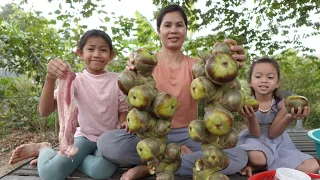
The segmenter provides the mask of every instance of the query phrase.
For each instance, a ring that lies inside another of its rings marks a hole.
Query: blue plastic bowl
[[[311,130],[308,132],[308,136],[312,139],[315,144],[317,155],[319,158],[320,156],[320,129],[313,129],[315,130]]]

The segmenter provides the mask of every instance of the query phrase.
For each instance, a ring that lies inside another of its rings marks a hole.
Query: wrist
[[[55,84],[56,78],[51,76],[48,74],[47,73],[45,80],[45,81],[50,82],[54,82]]]

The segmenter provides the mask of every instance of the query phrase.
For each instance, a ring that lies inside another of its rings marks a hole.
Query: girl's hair
[[[255,58],[255,59],[252,64],[249,71],[248,82],[251,82],[251,79],[254,67],[255,67],[255,65],[262,63],[268,63],[272,65],[276,70],[278,78],[278,82],[280,79],[280,67],[276,60],[270,57],[264,56],[266,57],[261,57]],[[272,93],[275,100],[275,104],[277,108],[278,107],[278,103],[282,100],[282,97],[280,92],[278,88],[276,88]],[[253,88],[251,86],[251,93],[254,97],[255,96],[255,92]]]
[[[91,37],[100,37],[104,39],[108,45],[110,49],[110,54],[113,50],[112,41],[109,35],[103,31],[95,29],[91,29],[93,30],[89,30],[84,33],[81,37],[79,42],[78,43],[78,47],[82,52],[84,47],[87,42],[87,40]]]
[[[157,29],[159,29],[164,17],[167,13],[174,12],[179,12],[181,15],[183,19],[186,26],[186,29],[188,29],[188,22],[186,14],[182,7],[178,5],[172,4],[173,5],[169,5],[161,9],[158,13],[156,20],[157,25]]]

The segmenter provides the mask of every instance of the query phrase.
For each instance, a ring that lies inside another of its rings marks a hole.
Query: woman
[[[172,128],[168,136],[168,143],[177,143],[181,145],[182,149],[182,163],[180,168],[175,174],[185,176],[193,176],[192,168],[196,159],[202,157],[202,155],[200,143],[195,142],[189,138],[188,129],[188,125],[193,119],[198,119],[197,102],[193,100],[189,91],[191,82],[194,78],[192,74],[192,68],[196,60],[182,54],[181,49],[187,34],[187,27],[188,23],[186,15],[182,8],[177,5],[170,5],[163,8],[159,13],[157,19],[157,29],[159,37],[162,43],[162,47],[161,51],[157,53],[158,63],[154,69],[152,74],[156,82],[156,87],[159,92],[167,92],[177,97],[179,106],[177,111],[174,116],[172,122]],[[129,131],[125,122],[120,128],[125,128],[109,131],[100,136],[97,144],[99,149],[103,156],[112,161],[124,165],[138,165],[124,173],[121,179],[126,180],[137,179],[149,175],[146,165],[142,163],[140,158],[136,151],[136,146],[140,139],[136,136],[131,134]],[[228,154],[230,158],[230,165],[221,173],[228,174],[232,174],[240,171],[247,164],[247,154],[242,148],[234,148],[225,150]],[[235,55],[239,65],[241,67],[245,58],[242,47],[236,45],[235,41],[227,40],[234,45],[231,50],[236,51],[241,55]],[[134,69],[132,58],[127,68]]]

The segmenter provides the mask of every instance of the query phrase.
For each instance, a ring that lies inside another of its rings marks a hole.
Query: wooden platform
[[[317,157],[315,148],[314,144],[309,138],[307,135],[307,131],[303,130],[296,131],[294,130],[288,130],[290,136],[296,145],[298,149],[305,153],[311,154],[312,156]],[[37,169],[35,166],[31,166],[27,163],[27,164],[23,165],[17,169],[1,178],[3,180],[40,180]],[[77,171],[76,171],[67,179],[87,180],[92,179],[87,176]],[[121,175],[128,169],[124,168],[120,168],[115,174],[114,176],[108,179],[109,180],[116,180],[120,179]],[[234,174],[234,175],[228,177],[232,180],[247,180],[247,178],[239,175],[238,174]],[[188,178],[176,176],[174,180],[190,180],[193,178]],[[156,180],[155,176],[149,176],[151,177],[143,178],[143,180]]]

